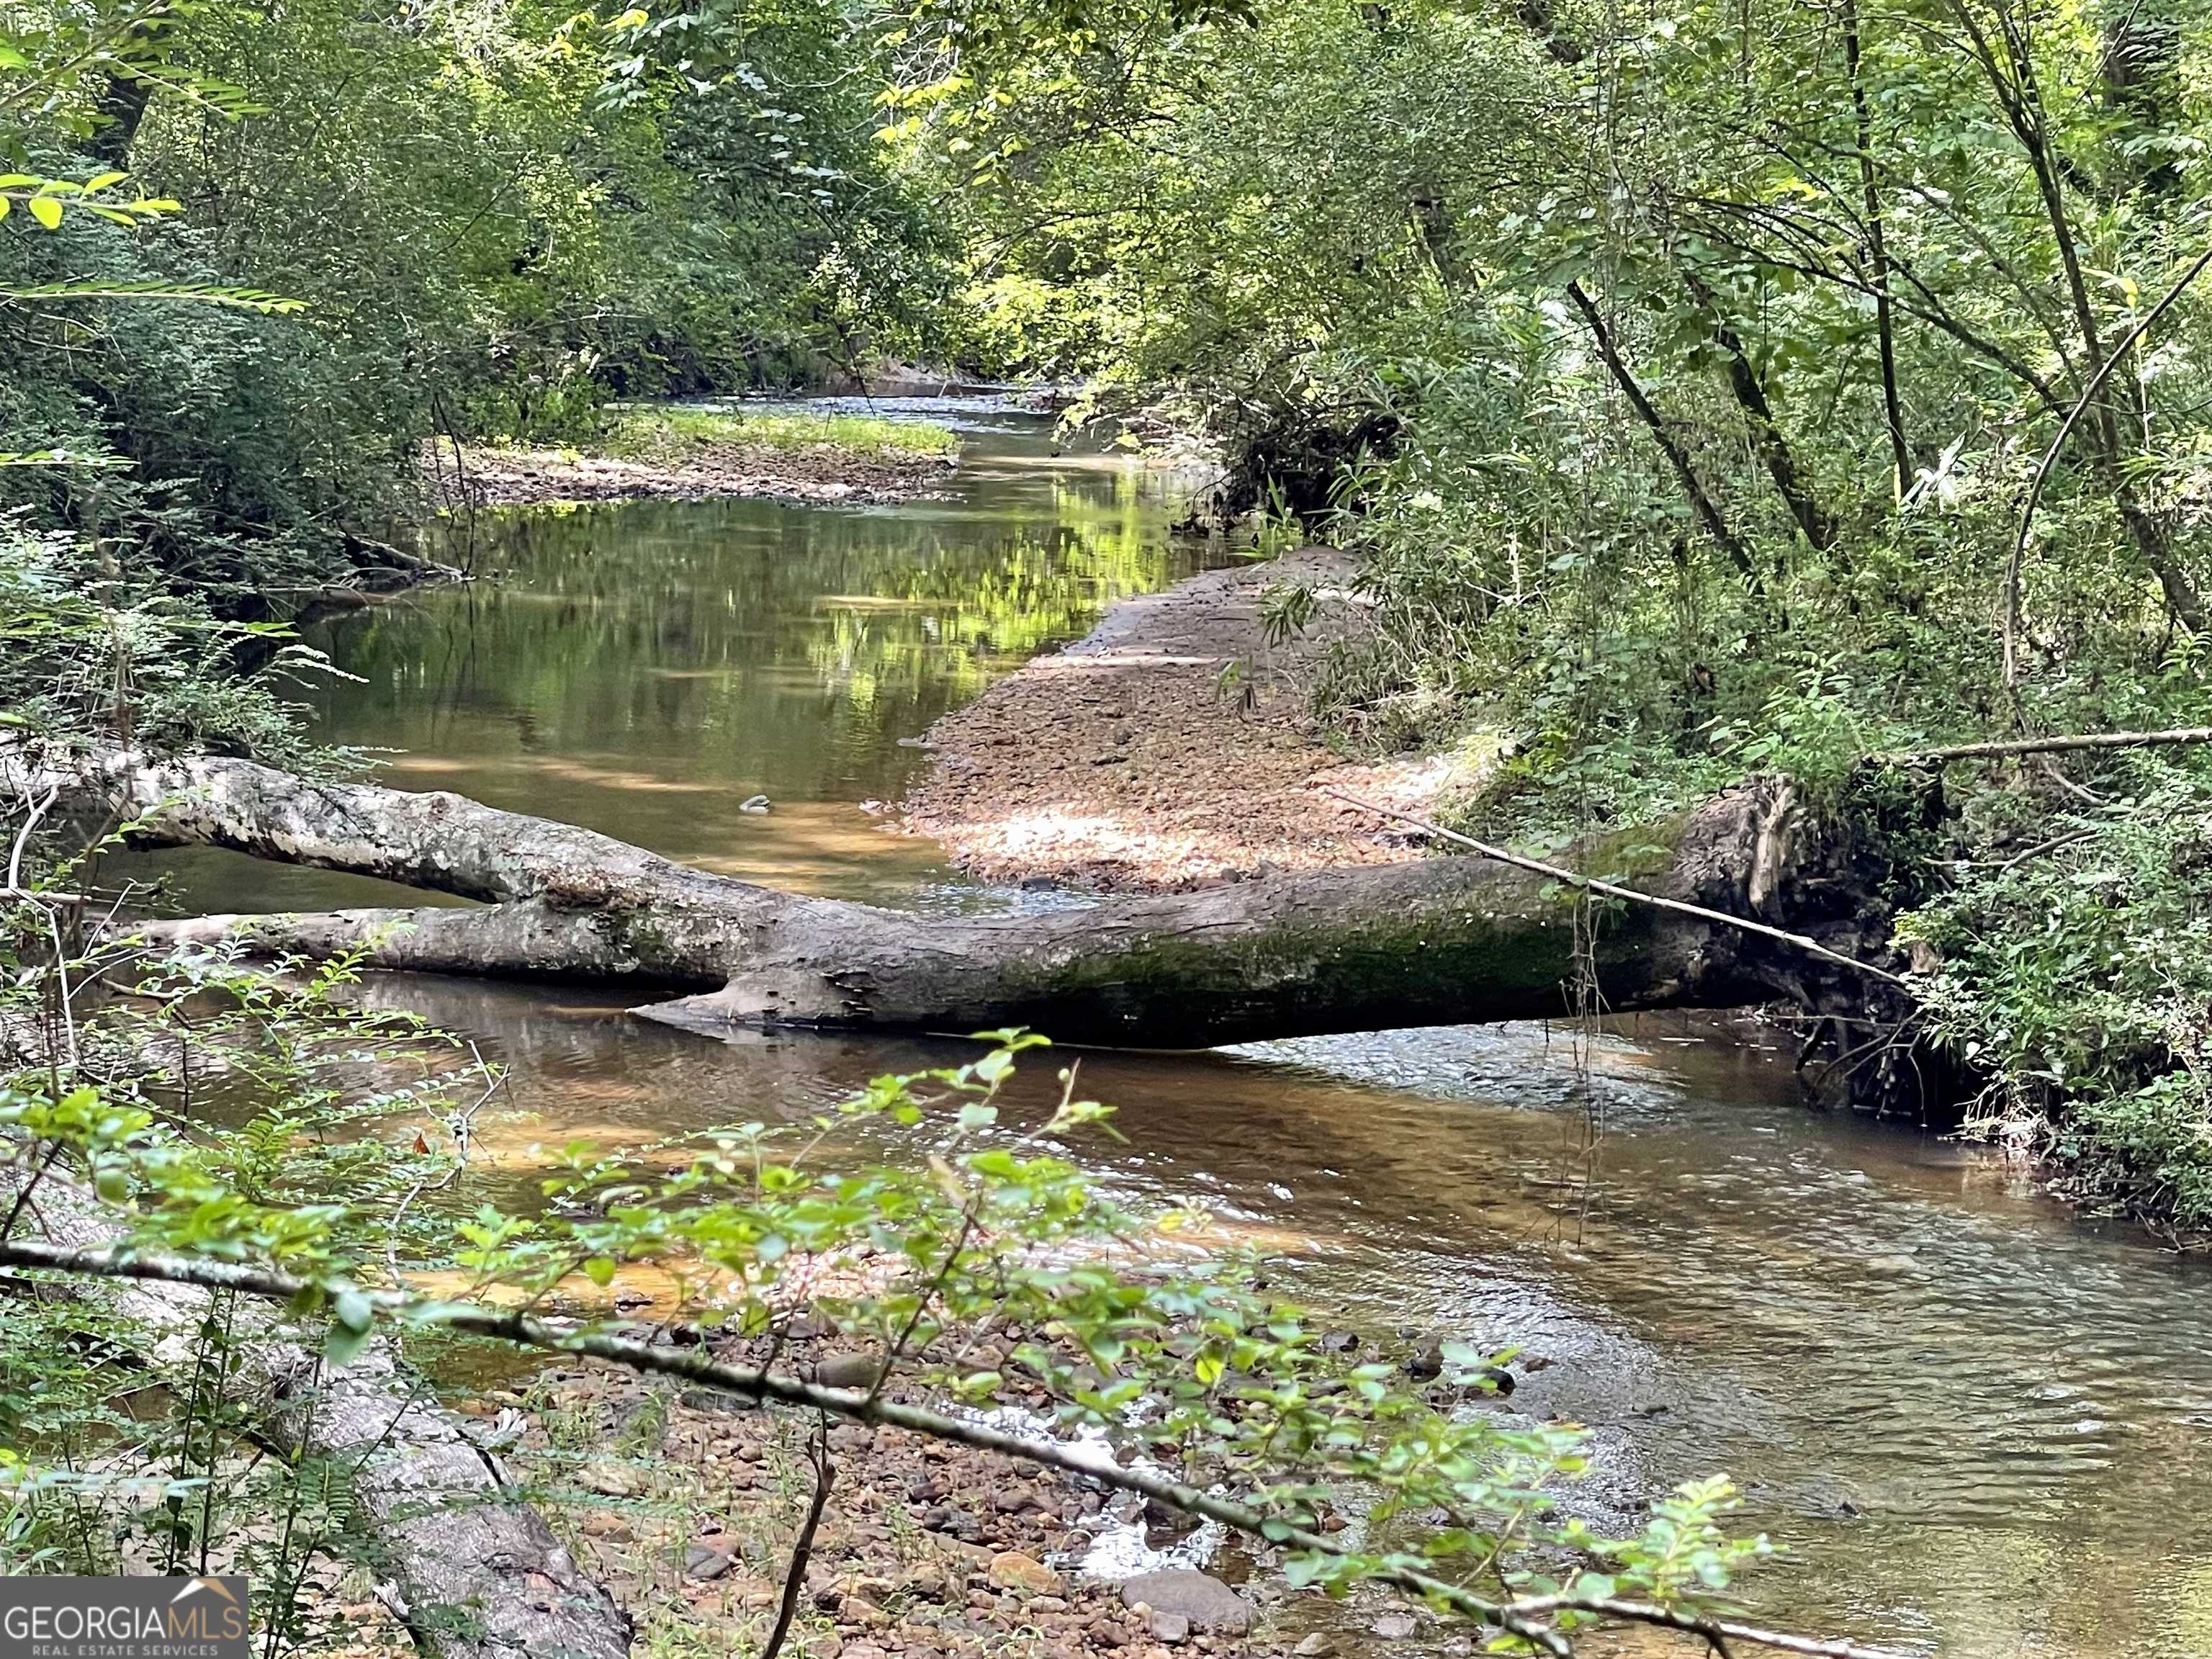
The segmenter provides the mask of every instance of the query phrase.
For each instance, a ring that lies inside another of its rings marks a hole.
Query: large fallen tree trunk
[[[139,842],[217,846],[294,864],[360,872],[476,901],[485,908],[339,911],[319,915],[216,916],[155,927],[169,941],[240,936],[253,950],[324,956],[359,950],[374,968],[608,981],[693,994],[642,1012],[697,1029],[791,1023],[961,1031],[1024,1024],[1069,1042],[1169,1048],[1393,1026],[1553,1017],[1584,953],[1601,1005],[1614,1009],[1739,1006],[1802,992],[1824,969],[1802,954],[1717,922],[1639,904],[1613,905],[1580,945],[1573,908],[1554,880],[1468,857],[1301,874],[1043,914],[975,918],[924,916],[776,892],[687,867],[589,830],[485,806],[460,796],[313,781],[247,762],[204,758],[164,763],[112,755],[88,766],[43,775],[78,804],[136,820]],[[1738,789],[1686,816],[1640,857],[1602,842],[1572,850],[1567,861],[1662,896],[1736,915],[1784,921],[1848,957],[1878,949],[1882,918],[1850,870],[1848,851],[1778,785]]]

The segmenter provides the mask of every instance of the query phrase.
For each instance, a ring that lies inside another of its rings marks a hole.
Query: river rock
[[[822,1387],[856,1390],[873,1388],[882,1370],[880,1355],[865,1352],[838,1352],[824,1355],[815,1364],[812,1381]]]
[[[578,1483],[586,1490],[606,1496],[618,1498],[634,1497],[645,1489],[648,1480],[641,1470],[621,1463],[600,1462],[587,1465],[578,1474]]]
[[[1147,1528],[1176,1533],[1194,1531],[1202,1523],[1199,1516],[1148,1495],[1143,1500],[1141,1513]]]
[[[1178,1613],[1156,1610],[1149,1617],[1147,1628],[1153,1639],[1169,1646],[1180,1646],[1189,1640],[1192,1627],[1190,1618]]]
[[[1418,1627],[1418,1621],[1413,1614],[1401,1611],[1394,1611],[1379,1615],[1369,1626],[1372,1633],[1382,1639],[1396,1641],[1407,1639],[1413,1636]]]
[[[1328,1635],[1316,1631],[1304,1637],[1291,1650],[1297,1659],[1328,1659],[1334,1654],[1334,1648]]]
[[[1032,1557],[1018,1551],[1005,1551],[993,1556],[988,1571],[991,1583],[1001,1589],[1025,1590],[1034,1595],[1050,1595],[1060,1589],[1060,1576]]]
[[[1140,1574],[1124,1582],[1120,1589],[1123,1604],[1133,1608],[1141,1604],[1156,1612],[1182,1615],[1194,1630],[1241,1634],[1249,1626],[1253,1609],[1230,1585],[1209,1575],[1191,1569],[1167,1569]]]
[[[731,1568],[732,1558],[731,1551],[705,1543],[694,1543],[686,1549],[685,1569],[688,1577],[697,1581],[711,1581],[723,1577]]]

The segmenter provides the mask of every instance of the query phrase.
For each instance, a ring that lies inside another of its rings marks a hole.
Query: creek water
[[[1128,1146],[1091,1149],[1105,1177],[1133,1199],[1201,1201],[1273,1263],[1274,1283],[1399,1352],[1435,1334],[1524,1350],[1511,1408],[1590,1425],[1597,1472],[1570,1501],[1617,1525],[1676,1479],[1725,1470],[1746,1492],[1744,1520],[1792,1552],[1747,1584],[1746,1602],[1772,1619],[1974,1659],[2212,1655],[2212,1266],[2057,1206],[2018,1167],[1983,1152],[1808,1109],[1784,1054],[1751,1036],[1650,1017],[1599,1038],[1583,1065],[1564,1031],[1466,1028],[1282,1042],[1194,1055],[1085,1054],[1085,1092],[1116,1103]],[[352,676],[315,693],[329,739],[389,750],[386,779],[582,823],[715,870],[795,889],[943,909],[1024,902],[959,881],[929,843],[891,833],[880,815],[927,757],[912,744],[935,718],[1031,654],[1081,633],[1113,597],[1172,581],[1200,562],[1166,535],[1171,508],[1158,480],[1109,456],[1058,454],[1041,421],[954,404],[969,448],[945,499],[881,508],[653,502],[514,516],[477,528],[477,553],[500,580],[423,594],[326,625],[317,639]],[[618,1005],[574,992],[395,978],[373,992],[471,1036],[512,1069],[513,1143],[581,1135],[616,1145],[717,1122],[816,1111],[878,1072],[946,1062],[962,1051],[940,1042],[785,1034],[714,1042],[623,1018]],[[195,908],[255,910],[416,901],[380,884],[196,853],[165,859]],[[1036,1068],[1014,1109],[1042,1109],[1048,1068]]]

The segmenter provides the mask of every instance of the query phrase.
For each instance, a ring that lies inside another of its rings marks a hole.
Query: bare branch
[[[1584,875],[1471,838],[1414,816],[1373,803],[1333,788],[1324,788],[1322,792],[1360,808],[1408,823],[1432,836],[1500,862],[1556,879],[1589,891],[1684,914],[1766,937],[1910,990],[1910,981],[1882,968],[1830,949],[1810,938],[1729,913],[1645,892]]]
[[[2060,752],[2192,744],[2212,742],[2212,727],[2186,727],[2155,731],[2062,735],[2042,738],[1984,741],[1921,750],[1893,751],[1869,757],[1874,763],[1894,766],[1939,765],[1954,761]]]

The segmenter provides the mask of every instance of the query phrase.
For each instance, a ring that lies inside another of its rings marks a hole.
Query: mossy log
[[[1555,1017],[1583,952],[1601,1006],[1613,1010],[1741,1006],[1804,993],[1815,965],[1796,952],[1723,924],[1635,903],[1610,903],[1581,934],[1570,896],[1545,877],[1472,857],[1310,872],[1040,914],[978,917],[926,916],[779,892],[690,868],[597,833],[441,793],[317,782],[247,762],[204,757],[158,763],[118,754],[48,778],[82,806],[136,820],[138,842],[216,845],[287,863],[355,872],[481,902],[476,907],[198,918],[149,930],[168,943],[237,936],[257,951],[325,957],[359,950],[373,968],[613,983],[684,994],[640,1012],[695,1029],[788,1024],[965,1031],[1020,1024],[1075,1043],[1170,1048],[1346,1030]],[[1724,794],[1631,848],[1595,841],[1563,855],[1571,866],[1729,915],[1784,922],[1847,955],[1868,954],[1877,933],[1838,840],[1779,787],[1756,783]]]

